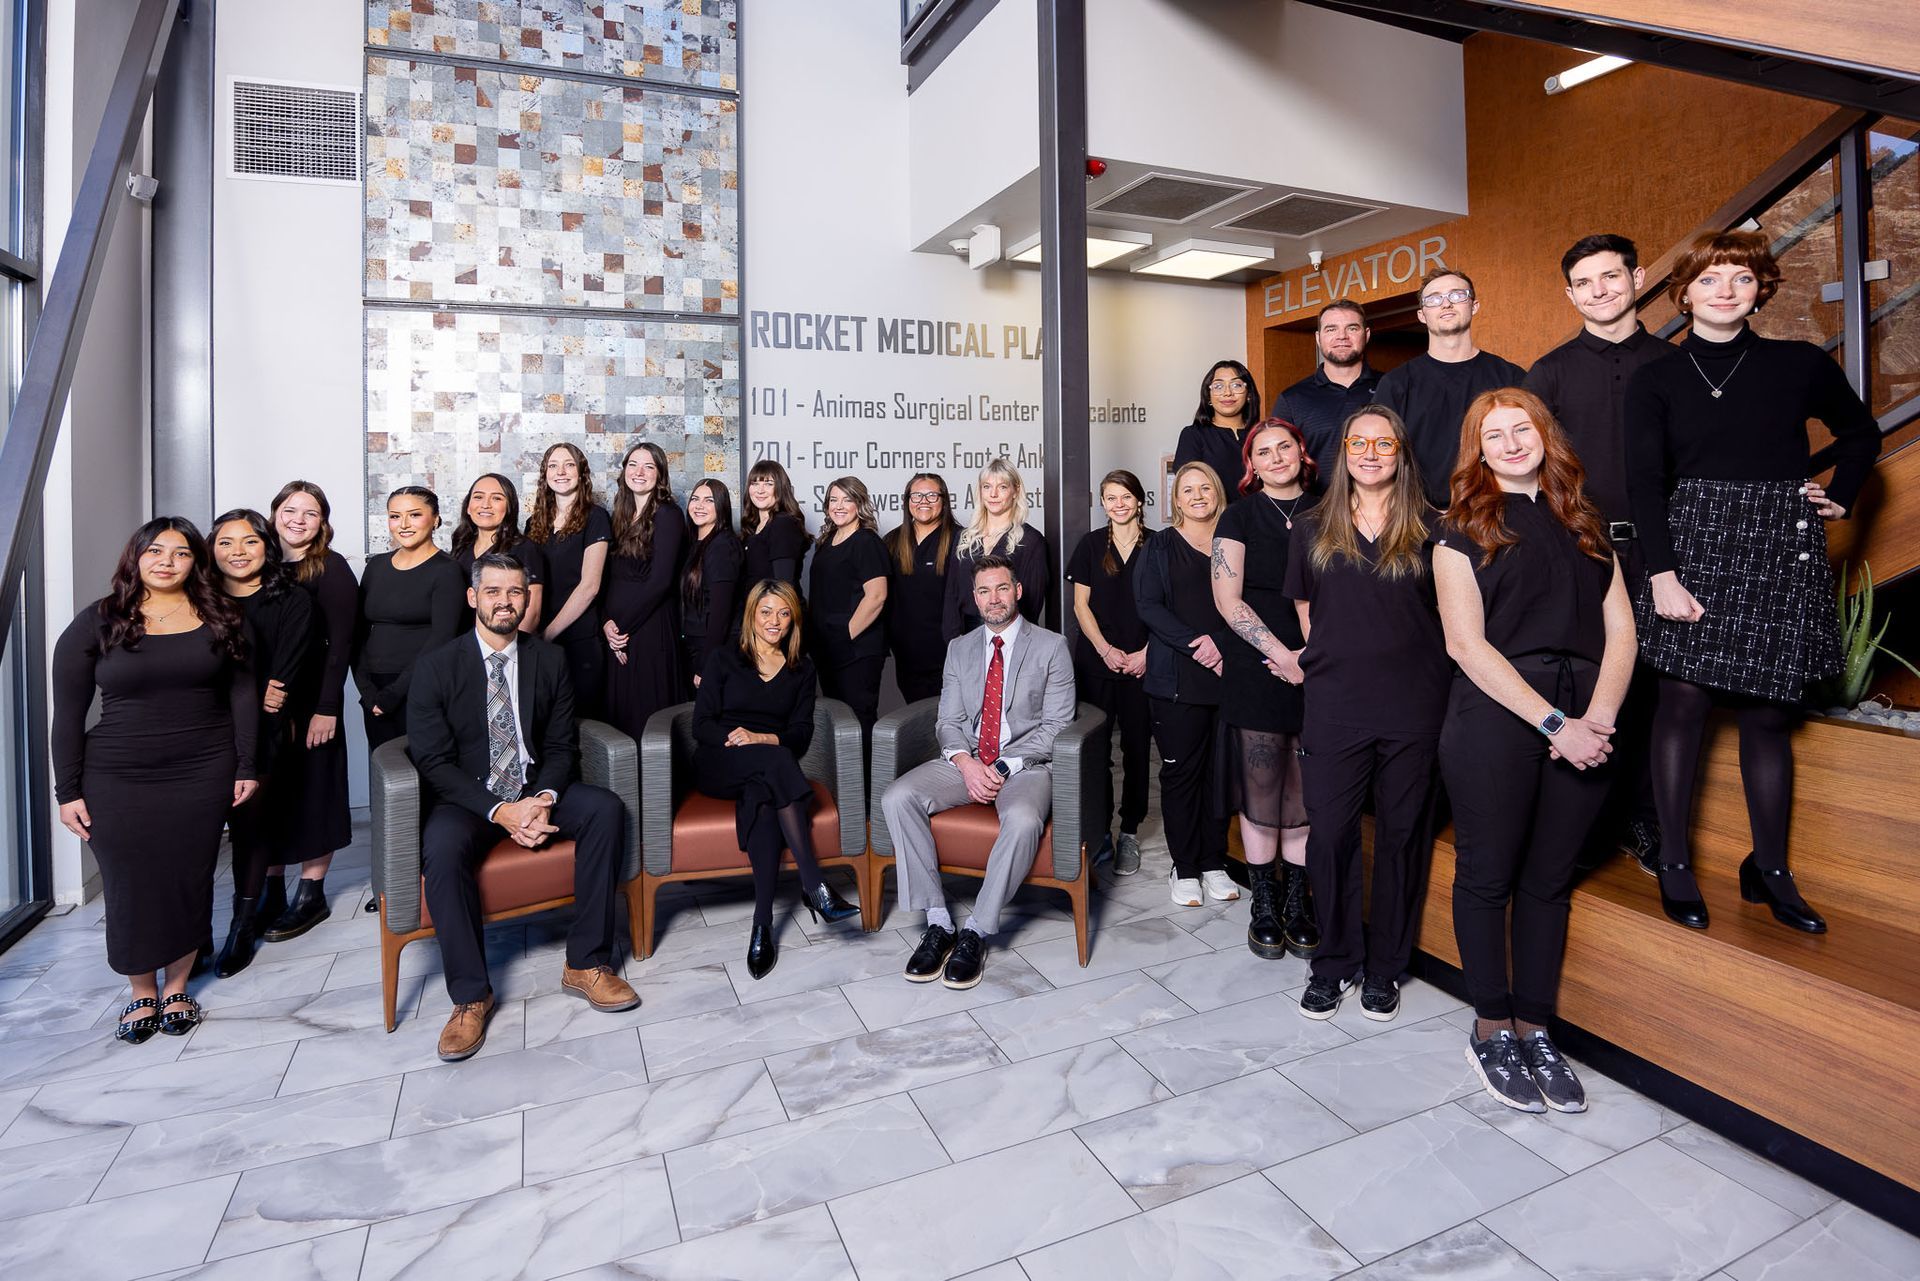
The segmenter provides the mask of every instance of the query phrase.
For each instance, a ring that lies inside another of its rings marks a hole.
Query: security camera
[[[1311,268],[1317,272],[1321,267],[1324,259],[1324,253],[1320,250],[1310,250],[1308,256]]]
[[[951,251],[960,256],[967,256],[970,248],[970,239],[965,237],[960,237],[949,240],[948,244]]]

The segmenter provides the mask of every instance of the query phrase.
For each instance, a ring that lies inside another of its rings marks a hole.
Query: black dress
[[[544,586],[547,575],[547,557],[541,545],[522,537],[505,554],[519,562],[526,572],[528,587]],[[471,547],[453,553],[452,557],[461,577],[463,588],[470,587],[473,562],[477,559]],[[542,615],[554,612],[558,609],[551,600],[543,594],[542,601]],[[469,606],[465,611],[465,626],[472,627],[475,622],[475,611]]]
[[[1238,484],[1245,470],[1241,452],[1246,428],[1231,428],[1193,423],[1183,428],[1179,434],[1174,455],[1174,472],[1190,462],[1206,462],[1218,475],[1224,488],[1218,499],[1223,503],[1230,502],[1238,493]]]
[[[1020,590],[1019,613],[1028,621],[1039,626],[1044,613],[1048,590],[1047,543],[1044,535],[1030,523],[1021,525],[1019,546],[1009,548],[1010,532],[1002,533],[988,553],[1010,559]],[[957,537],[953,554],[949,561],[942,626],[943,644],[976,628],[980,621],[972,593],[974,556],[962,553]]]
[[[1098,655],[1084,631],[1076,638],[1074,654],[1078,698],[1099,706],[1119,729],[1122,759],[1122,783],[1119,807],[1121,832],[1135,834],[1148,811],[1150,720],[1143,677],[1113,672]],[[1143,527],[1130,554],[1123,559],[1116,547],[1112,554],[1119,568],[1109,573],[1105,564],[1110,539],[1110,528],[1091,530],[1081,541],[1066,569],[1066,581],[1089,588],[1089,608],[1107,644],[1133,654],[1147,645],[1147,628],[1140,618],[1134,592],[1134,566],[1151,532]]]
[[[260,787],[245,804],[232,810],[229,818],[237,892],[247,892],[249,870],[281,862],[281,837],[289,831],[286,820],[289,802],[300,794],[297,774],[282,782],[282,771],[293,764],[288,749],[296,732],[304,743],[306,722],[290,710],[311,700],[304,687],[318,683],[320,651],[316,649],[312,601],[306,593],[289,584],[274,592],[258,591],[237,601],[248,625],[255,697],[251,708],[256,720],[255,766]],[[264,699],[269,681],[279,681],[288,693],[280,713],[265,712]]]
[[[776,513],[755,531],[745,535],[743,542],[744,581],[748,589],[763,580],[785,581],[800,591],[801,569],[810,540],[802,522],[793,516]]]
[[[742,580],[742,547],[739,537],[731,531],[717,531],[693,547],[688,568],[683,574],[681,634],[684,668],[689,678],[702,673],[712,652],[737,640],[745,592]],[[688,592],[686,582],[696,562],[701,568],[699,588]]]
[[[557,617],[582,581],[584,556],[589,548],[611,542],[611,519],[606,509],[597,505],[589,508],[580,527],[569,534],[551,537],[543,546],[546,563],[541,633],[547,636],[550,620]],[[574,692],[577,717],[583,719],[600,717],[607,647],[601,628],[602,616],[597,597],[565,630],[549,637],[565,651]],[[601,595],[605,589],[604,570]]]
[[[647,720],[656,712],[678,701],[681,682],[678,601],[686,522],[678,505],[660,502],[654,511],[651,552],[645,559],[620,554],[616,543],[608,558],[603,611],[606,620],[628,636],[623,664],[609,651],[606,666],[605,707],[608,721],[637,741],[643,736]]]
[[[732,646],[717,649],[708,659],[695,700],[692,729],[696,745],[694,765],[696,787],[705,795],[736,800],[736,832],[740,848],[747,849],[755,825],[770,821],[765,811],[812,798],[813,790],[798,764],[810,745],[814,731],[815,671],[805,657],[765,681],[752,661]],[[779,735],[779,745],[725,746],[726,737],[735,728]]]
[[[413,662],[423,653],[454,638],[464,629],[466,586],[450,556],[436,549],[427,559],[407,570],[394,567],[391,552],[370,558],[360,583],[358,630],[352,667],[365,714],[366,732],[370,750],[405,734],[407,697]]]
[[[221,832],[231,810],[235,780],[254,779],[255,683],[250,669],[213,645],[211,628],[143,638],[138,645],[100,653],[101,627],[98,602],[82,611],[57,641],[52,658],[53,707],[51,752],[57,801],[85,800],[92,820],[89,844],[101,870],[106,909],[105,930],[108,965],[120,975],[150,974],[196,950],[211,934],[212,888]],[[90,730],[85,724],[97,687],[101,700],[101,718]]]
[[[960,531],[952,527],[945,564],[938,563],[942,527],[937,527],[925,537],[912,544],[909,570],[901,571],[896,557],[889,549],[886,623],[887,642],[895,661],[896,682],[902,696],[909,703],[940,695],[945,649],[942,630],[947,574]],[[896,538],[913,538],[910,521],[888,537],[890,550]]]
[[[277,809],[282,826],[279,849],[289,862],[320,858],[351,842],[346,738],[343,726],[337,726],[332,739],[309,750],[305,743],[309,724],[314,716],[342,717],[345,685],[358,624],[359,586],[345,557],[328,551],[319,574],[300,583],[313,605],[310,615],[314,630],[307,657],[314,679],[291,688],[287,709],[290,732],[275,774],[281,798]]]
[[[809,571],[808,634],[823,693],[848,704],[868,735],[877,716],[879,693],[886,652],[885,626],[876,616],[857,637],[849,636],[849,623],[864,597],[864,586],[869,580],[888,577],[888,560],[884,544],[876,533],[864,528],[855,530],[842,541],[821,543],[816,547]]]

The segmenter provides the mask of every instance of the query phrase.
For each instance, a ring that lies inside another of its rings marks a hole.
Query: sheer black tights
[[[782,851],[791,850],[803,893],[811,895],[822,881],[810,836],[811,817],[807,802],[799,801],[774,809],[770,819],[764,808],[749,833],[747,852],[750,860],[755,896],[753,923],[760,926],[770,926]]]
[[[1715,698],[1708,688],[1663,675],[1660,684],[1650,743],[1654,797],[1663,839],[1662,865],[1692,866],[1689,828],[1706,720]],[[1742,698],[1730,701],[1738,721],[1741,772],[1756,866],[1764,870],[1785,868],[1793,786],[1793,761],[1790,735],[1799,715],[1791,705]],[[1661,880],[1668,894],[1689,897],[1696,891],[1689,872],[1662,871]]]

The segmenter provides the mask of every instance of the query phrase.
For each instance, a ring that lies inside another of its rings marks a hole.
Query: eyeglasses
[[[1392,437],[1372,438],[1349,436],[1344,439],[1345,451],[1352,456],[1362,456],[1371,451],[1382,457],[1391,457],[1397,454],[1400,443]]]
[[[938,492],[914,492],[909,495],[908,501],[913,504],[922,505],[940,502],[941,496]]]
[[[1219,393],[1229,391],[1239,391],[1244,392],[1248,387],[1247,381],[1236,379],[1231,381],[1217,380],[1208,384],[1209,390],[1214,393]]]
[[[1474,296],[1470,290],[1462,289],[1454,289],[1443,294],[1437,293],[1423,295],[1421,301],[1425,307],[1437,307],[1447,304],[1457,304],[1471,300]]]

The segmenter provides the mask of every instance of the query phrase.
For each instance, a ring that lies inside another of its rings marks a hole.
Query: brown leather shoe
[[[458,1062],[472,1057],[484,1044],[487,1021],[497,1004],[493,995],[490,991],[481,1001],[455,1005],[441,1034],[438,1044],[438,1056],[443,1062]]]
[[[610,967],[604,965],[582,970],[563,966],[562,988],[566,991],[585,999],[597,1010],[604,1012],[617,1012],[631,1009],[641,1004],[641,999],[630,984]]]

